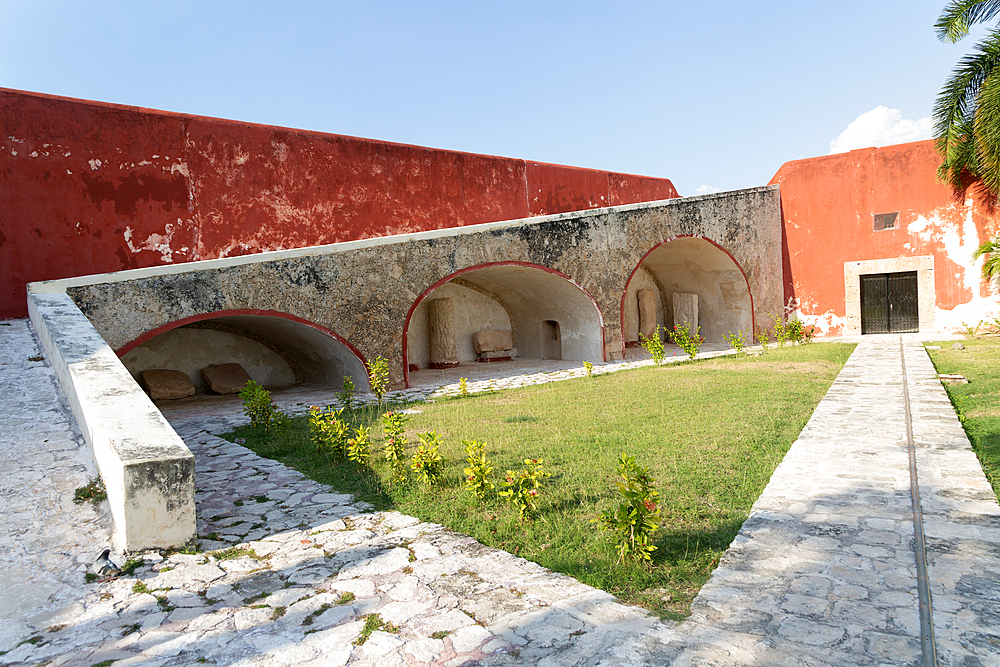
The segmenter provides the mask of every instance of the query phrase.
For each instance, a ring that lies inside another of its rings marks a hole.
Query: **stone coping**
[[[182,546],[195,540],[194,456],[120,362],[115,354],[66,293],[28,294],[29,314],[45,352],[58,377],[104,481],[115,526],[114,542],[117,548],[125,551]]]
[[[29,294],[65,292],[69,287],[129,281],[148,277],[224,268],[311,256],[335,254],[366,248],[397,244],[413,241],[486,233],[509,228],[539,225],[548,222],[623,212],[677,206],[696,200],[718,199],[759,191],[776,190],[778,185],[768,185],[734,191],[609,207],[456,227],[363,239],[338,243],[257,253],[246,255],[134,269],[116,272],[29,283],[27,289]]]

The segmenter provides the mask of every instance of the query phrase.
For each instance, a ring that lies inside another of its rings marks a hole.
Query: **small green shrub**
[[[347,455],[348,439],[348,424],[340,417],[344,409],[334,410],[331,405],[324,410],[316,406],[311,406],[309,412],[310,439],[315,443],[317,452],[330,454],[342,458]]]
[[[402,413],[394,411],[390,411],[383,414],[381,418],[385,440],[385,458],[390,468],[390,481],[395,484],[402,483],[407,480],[407,464],[405,452],[407,444],[404,424],[409,420]]]
[[[243,411],[253,427],[263,427],[270,430],[277,414],[277,409],[269,392],[255,381],[250,380],[238,394],[243,402]]]
[[[641,332],[639,335],[640,346],[648,352],[656,365],[660,365],[665,357],[665,349],[660,334],[661,327],[658,325],[652,337],[645,337]]]
[[[468,379],[462,376],[459,380],[459,390],[462,397],[469,397],[468,384]]]
[[[440,438],[433,430],[425,433],[417,434],[420,444],[413,456],[410,467],[421,479],[426,485],[434,485],[439,482],[444,466],[444,461],[439,449],[441,443]]]
[[[387,391],[389,382],[389,368],[387,360],[380,356],[373,360],[369,361],[367,366],[372,393],[375,394],[378,403],[381,404]]]
[[[551,475],[542,469],[544,461],[540,459],[524,459],[524,467],[520,472],[507,471],[505,478],[502,482],[503,489],[498,495],[506,499],[516,509],[522,521],[529,519],[537,512],[537,502],[540,495],[539,489],[540,481]]]
[[[700,327],[696,327],[692,333],[688,322],[681,325],[675,325],[672,332],[669,333],[671,340],[681,348],[692,359],[696,356],[700,347],[705,341],[703,337],[699,335]]]
[[[648,470],[637,465],[633,456],[628,456],[623,453],[619,458],[617,471],[621,480],[617,484],[618,491],[624,499],[616,508],[603,511],[597,520],[602,528],[613,532],[618,554],[618,562],[623,563],[627,560],[650,561],[652,552],[657,548],[650,541],[650,537],[657,529],[660,522],[660,510],[656,503],[658,493],[653,487],[653,480]]]
[[[343,378],[342,389],[335,394],[341,403],[342,409],[350,410],[353,403],[356,387],[351,376],[346,376]]]
[[[789,333],[786,324],[783,320],[772,315],[772,331],[775,340],[778,344],[782,348],[789,338]]]
[[[485,443],[472,440],[463,440],[467,457],[468,466],[463,470],[466,476],[464,487],[474,493],[480,502],[484,501],[489,493],[495,490],[495,485],[490,479],[493,468],[484,451]]]
[[[738,355],[745,354],[746,339],[743,330],[738,330],[735,334],[730,331],[724,337],[728,344],[735,350]]]
[[[766,351],[768,348],[769,342],[770,340],[768,331],[764,329],[761,329],[758,334],[758,339],[761,345],[762,349]]]
[[[363,465],[367,464],[371,457],[370,442],[370,430],[368,426],[360,425],[355,430],[355,437],[347,440],[348,450],[348,459],[356,463]]]
[[[592,363],[588,361],[584,361],[583,364],[586,375],[588,378],[592,378],[593,369],[594,367]]]

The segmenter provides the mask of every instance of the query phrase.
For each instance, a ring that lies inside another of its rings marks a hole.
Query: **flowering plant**
[[[440,438],[433,430],[425,433],[417,434],[420,444],[412,458],[410,467],[426,484],[431,485],[437,484],[440,480],[444,465],[444,460],[439,452]]]
[[[686,321],[683,325],[674,325],[673,331],[668,334],[671,340],[681,348],[692,359],[696,356],[700,347],[705,341],[703,337],[699,335],[700,327],[696,326],[692,332],[689,325]]]
[[[541,480],[551,475],[542,469],[543,459],[524,459],[524,468],[519,472],[507,471],[505,478],[502,482],[503,489],[498,495],[506,498],[517,510],[522,521],[531,517],[537,510],[537,502],[540,495],[538,488]]]
[[[495,489],[495,485],[489,478],[493,468],[486,456],[484,451],[485,443],[472,440],[464,440],[468,466],[463,471],[466,476],[464,484],[465,488],[473,492],[480,501],[484,501],[488,493]]]
[[[635,462],[635,458],[622,453],[619,458],[617,470],[621,479],[617,484],[618,491],[624,499],[616,508],[603,511],[597,520],[604,530],[610,530],[614,532],[620,563],[628,559],[650,561],[652,552],[657,548],[650,543],[650,537],[657,529],[660,522],[660,510],[656,503],[658,493],[653,487],[653,481],[648,469],[641,468]]]

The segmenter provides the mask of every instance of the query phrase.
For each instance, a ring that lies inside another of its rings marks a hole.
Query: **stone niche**
[[[681,326],[687,324],[692,334],[696,333],[698,329],[699,317],[699,300],[697,294],[689,293],[672,293],[674,326]]]

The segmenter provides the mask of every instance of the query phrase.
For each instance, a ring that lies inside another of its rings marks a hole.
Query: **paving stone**
[[[11,580],[0,588],[0,601],[20,610],[0,626],[1,664],[36,655],[60,665],[119,650],[123,664],[189,664],[201,656],[215,664],[388,665],[417,663],[505,665],[734,665],[767,664],[835,665],[902,664],[920,657],[909,487],[898,336],[865,338],[787,455],[683,624],[664,623],[572,579],[398,512],[380,512],[216,436],[244,420],[237,398],[179,401],[163,410],[197,458],[198,534],[218,533],[225,543],[253,548],[258,557],[218,561],[203,554],[168,557],[169,572],[137,571],[148,586],[163,586],[172,611],[163,611],[154,596],[132,592],[133,578],[85,586],[81,574],[109,538],[110,517],[99,507],[73,505],[64,498],[93,470],[48,364],[32,364],[33,383],[0,411],[0,434],[11,437],[18,451],[0,450],[0,490],[24,500],[4,512],[3,536],[18,547],[0,569]],[[1000,511],[925,354],[913,337],[903,337],[923,500],[931,539],[928,549],[936,607],[935,628],[946,664],[993,664],[1000,661],[997,617],[991,584],[1000,578]],[[458,377],[469,377],[472,391],[487,391],[583,376],[573,362],[536,362],[533,373],[505,375],[505,363],[459,368],[447,386],[430,383],[396,395],[422,398],[456,394]],[[0,332],[0,358],[25,359],[38,349],[26,323]],[[327,389],[295,388],[274,395],[283,410],[334,402]],[[25,619],[63,618],[58,641],[31,648],[15,645],[43,628]],[[368,613],[400,626],[398,634],[376,631],[363,647],[352,646]],[[0,367],[0,383],[22,387],[26,367]],[[594,367],[600,373],[651,364],[633,360]],[[356,595],[351,604],[335,604],[345,591]],[[61,503],[48,503],[46,494],[64,494]],[[17,593],[25,577],[35,586]],[[443,640],[429,637],[436,631],[449,632]]]

